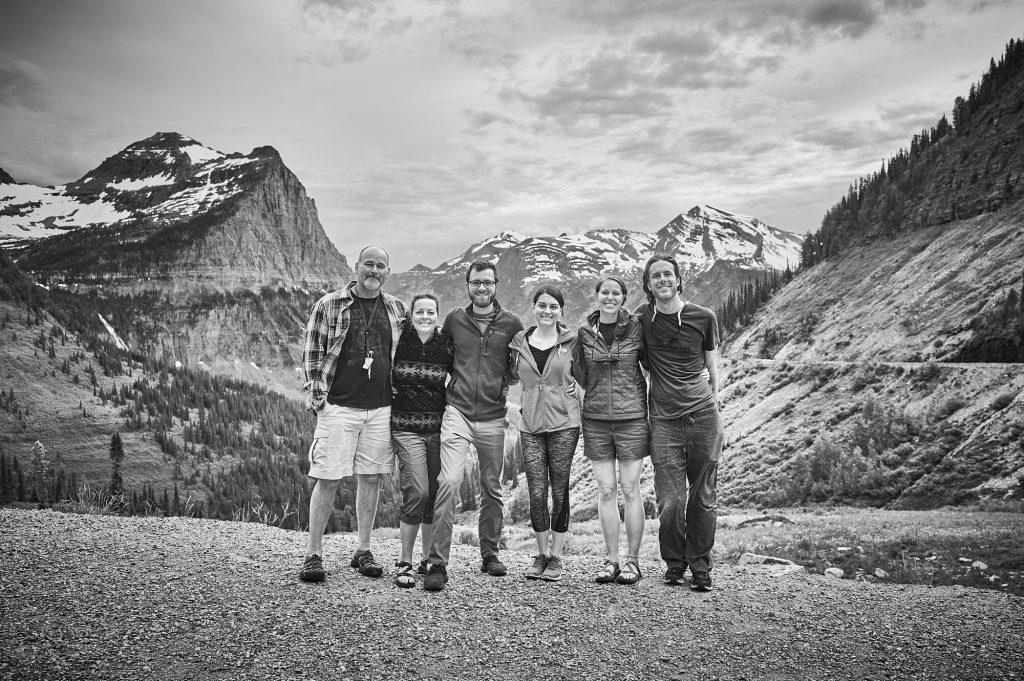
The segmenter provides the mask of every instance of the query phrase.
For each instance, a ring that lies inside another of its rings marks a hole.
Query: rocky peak
[[[352,271],[323,231],[312,199],[272,146],[260,146],[247,155],[222,153],[180,133],[162,132],[129,145],[66,187],[44,188],[21,184],[13,196],[0,196],[0,241],[22,248],[18,263],[26,269],[70,282],[101,280],[107,285],[184,288],[188,286],[259,289],[264,286],[315,288],[344,282]]]
[[[10,176],[4,169],[0,168],[0,184],[17,184],[13,177]]]

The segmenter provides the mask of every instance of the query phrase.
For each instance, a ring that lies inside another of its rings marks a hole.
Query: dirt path
[[[503,554],[511,575],[496,579],[481,574],[475,547],[454,546],[449,587],[439,594],[397,589],[391,581],[397,541],[375,540],[374,551],[387,569],[383,580],[363,579],[346,565],[355,541],[353,535],[328,536],[326,564],[332,573],[324,585],[305,585],[294,579],[305,541],[303,535],[260,525],[177,518],[127,518],[2,509],[0,520],[0,679],[530,679],[553,678],[602,679],[999,679],[1024,677],[1024,598],[958,587],[880,586],[803,574],[773,577],[767,568],[720,566],[715,569],[716,590],[705,595],[660,583],[659,565],[644,565],[646,576],[637,587],[592,584],[593,558],[567,558],[568,577],[560,583],[535,583],[521,578],[530,556],[510,551]]]

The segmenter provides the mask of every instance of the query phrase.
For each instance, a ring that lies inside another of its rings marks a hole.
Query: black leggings
[[[530,499],[531,524],[534,531],[541,532],[551,529],[556,532],[566,532],[569,524],[569,485],[572,460],[580,437],[580,427],[557,431],[532,434],[520,431],[520,436]],[[549,514],[547,501],[549,483],[551,490],[552,506]]]

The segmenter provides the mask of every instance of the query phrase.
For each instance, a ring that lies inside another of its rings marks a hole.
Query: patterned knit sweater
[[[440,431],[443,414],[446,404],[445,382],[452,365],[453,352],[450,340],[438,331],[425,343],[421,342],[417,333],[411,324],[407,324],[400,338],[395,355],[392,373],[393,396],[391,430],[424,433]]]

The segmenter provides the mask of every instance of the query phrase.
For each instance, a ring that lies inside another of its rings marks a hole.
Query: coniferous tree
[[[121,467],[124,457],[123,443],[119,432],[115,431],[111,438],[110,451],[109,455],[112,463],[112,470],[110,492],[112,496],[123,494],[123,480],[121,474]]]
[[[34,495],[34,500],[41,504],[49,501],[49,492],[51,473],[45,447],[38,439],[33,445],[31,450],[30,471],[31,489]]]

